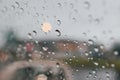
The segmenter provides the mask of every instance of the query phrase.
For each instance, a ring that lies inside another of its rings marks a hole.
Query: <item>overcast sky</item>
[[[35,38],[33,39],[40,38],[38,39],[55,38],[59,39],[64,38],[69,38],[81,40],[82,39],[92,39],[95,41],[101,42],[105,44],[110,45],[114,42],[120,40],[120,0],[0,0],[0,40],[3,41],[3,35],[7,29],[12,28],[20,35],[18,37],[25,39],[24,38],[28,39],[27,35],[28,33],[32,33],[34,29],[37,33],[37,35],[33,37]],[[51,24],[52,26],[52,28],[50,32],[46,35],[41,29],[41,24],[45,23],[43,22],[47,22]],[[59,33],[55,32],[56,29],[60,30],[61,34],[60,38],[56,35]]]

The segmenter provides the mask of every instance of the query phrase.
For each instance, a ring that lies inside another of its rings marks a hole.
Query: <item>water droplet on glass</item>
[[[24,9],[22,8],[20,8],[19,11],[20,14],[24,12]]]
[[[54,45],[55,43],[53,40],[52,44]]]
[[[111,67],[115,67],[115,64],[111,64]]]
[[[83,32],[83,35],[86,36],[87,36],[87,33]]]
[[[93,45],[94,43],[95,42],[91,39],[89,39],[88,42],[89,45]]]
[[[102,68],[104,69],[105,67],[103,64]]]
[[[11,5],[11,9],[14,10],[15,10],[15,6],[13,5]]]
[[[98,72],[96,70],[92,70],[92,73],[95,74]]]
[[[47,51],[49,49],[46,47],[42,47],[43,51]]]
[[[73,58],[76,58],[76,56],[73,56]]]
[[[109,39],[114,41],[116,39],[113,37],[109,37],[111,38]]]
[[[106,32],[104,29],[102,32],[105,36]]]
[[[61,21],[59,20],[57,20],[57,24],[60,25],[61,25]]]
[[[70,61],[72,61],[71,57],[69,60]]]
[[[77,72],[80,70],[76,69]]]
[[[40,42],[36,40],[35,39],[35,43],[38,44]]]
[[[63,5],[61,3],[57,3],[58,7],[61,7]]]
[[[88,21],[91,23],[93,21],[93,17],[90,13],[88,16]]]
[[[82,67],[86,66],[82,64],[81,67]]]
[[[6,13],[8,9],[7,7],[3,7],[3,10],[2,8],[1,12]]]
[[[94,48],[95,53],[96,52],[99,52],[99,49],[98,48]]]
[[[39,15],[39,13],[36,13],[36,17],[40,16]]]
[[[118,51],[117,51],[115,51],[113,52],[116,57],[119,53]]]
[[[92,75],[92,73],[90,71],[88,76],[91,77]]]
[[[55,55],[55,52],[52,52],[52,55]]]
[[[109,80],[110,76],[109,72],[106,72],[106,76],[107,80]]]
[[[93,36],[94,40],[97,40],[97,36]]]
[[[97,74],[96,73],[93,77],[95,80],[97,78]]]
[[[47,80],[49,78],[47,76],[43,74],[39,74],[36,78],[36,80]]]
[[[61,36],[61,34],[60,30],[56,29],[55,31],[59,34],[56,36]]]
[[[68,64],[68,62],[65,62],[65,64]]]
[[[33,31],[33,35],[36,36],[37,34],[37,33],[34,29]]]
[[[94,62],[93,61],[94,65],[98,66],[100,64],[98,62]]]
[[[74,8],[74,7],[73,3],[70,3],[70,8]]]
[[[110,77],[106,77],[107,80],[110,80]]]
[[[99,24],[100,23],[100,19],[96,18],[95,20],[95,24]]]
[[[17,49],[18,53],[19,52],[22,50],[19,46]]]
[[[28,38],[31,39],[32,39],[32,34],[30,33],[28,33]]]
[[[69,54],[70,53],[66,52],[65,55],[68,56]]]
[[[90,55],[86,52],[85,55],[86,56]]]
[[[56,67],[59,68],[60,66],[60,64],[58,63],[56,63]]]
[[[104,49],[104,45],[102,43],[100,46],[100,49]]]
[[[34,60],[30,59],[27,61],[31,62]]]
[[[15,7],[17,8],[21,7],[20,6],[19,2],[15,2]]]
[[[74,17],[71,19],[75,22],[77,22],[77,19]]]
[[[88,44],[85,42],[83,42],[83,45],[86,46]]]
[[[91,8],[90,7],[90,3],[87,1],[84,2],[84,7],[87,9]]]

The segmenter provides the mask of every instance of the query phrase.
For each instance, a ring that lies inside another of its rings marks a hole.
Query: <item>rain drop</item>
[[[61,34],[60,30],[56,29],[55,32],[59,33],[58,34],[57,36],[61,36]]]
[[[28,33],[28,38],[31,39],[32,39],[32,34],[30,33]]]
[[[58,7],[61,7],[63,5],[61,3],[57,3]]]
[[[76,56],[73,56],[73,58],[76,58]]]
[[[95,42],[91,39],[89,39],[88,42],[89,45],[93,45],[94,43]]]
[[[77,72],[80,70],[76,69]]]
[[[69,60],[70,61],[72,61],[71,57]]]
[[[41,74],[37,76],[36,79],[37,80],[47,80],[48,78],[46,75],[42,74]]]
[[[91,8],[90,7],[90,3],[87,1],[84,2],[84,7],[87,9]]]
[[[102,68],[104,69],[105,67],[103,64]]]
[[[83,42],[83,45],[86,46],[88,44],[85,42]]]
[[[88,16],[88,21],[91,23],[93,21],[93,17],[90,13]]]
[[[75,23],[77,20],[74,16],[72,19]]]
[[[52,52],[52,55],[55,55],[55,52]]]
[[[70,53],[66,52],[65,55],[68,56],[69,54]]]
[[[74,7],[73,3],[70,3],[70,8],[73,8]]]
[[[94,62],[94,65],[98,66],[100,64],[98,62]]]
[[[36,17],[39,17],[39,13],[36,13]]]
[[[17,2],[15,2],[15,7],[18,8],[20,7],[20,4]]]
[[[7,7],[3,7],[3,10],[2,8],[1,12],[6,13],[8,9]]]
[[[53,40],[52,44],[54,45],[55,43]]]
[[[14,10],[15,10],[15,6],[13,5],[11,5],[11,9]]]
[[[35,43],[38,44],[40,42],[36,40],[35,39]]]
[[[110,77],[110,76],[109,72],[106,72],[106,76],[108,80]]]
[[[113,52],[116,57],[119,53],[118,52],[118,51],[115,51]]]
[[[20,14],[24,12],[24,9],[22,8],[20,8],[19,11]]]
[[[57,20],[57,24],[60,25],[61,25],[61,21],[59,20]]]
[[[81,67],[82,67],[86,66],[82,64]]]
[[[100,49],[104,49],[104,45],[102,43],[100,46]]]
[[[110,77],[106,77],[107,80],[110,80]]]
[[[97,40],[97,36],[93,36],[94,40]]]
[[[42,47],[43,50],[46,51],[49,49],[46,47]]]
[[[95,20],[95,24],[99,24],[100,22],[100,21],[97,17]]]
[[[99,49],[98,48],[94,48],[95,53],[96,52],[99,52]]]
[[[83,32],[82,34],[85,36],[87,36],[87,33]]]
[[[96,70],[92,70],[92,73],[95,74],[98,72]]]
[[[36,36],[37,34],[37,33],[34,29],[33,31],[33,35]]]
[[[90,71],[88,76],[91,77],[92,75],[92,73]]]
[[[58,63],[56,63],[56,67],[59,68],[60,66],[60,64]]]
[[[115,64],[111,64],[111,67],[115,67]]]
[[[27,61],[31,62],[34,60],[30,59]]]
[[[89,54],[87,53],[85,53],[85,56],[89,56]]]

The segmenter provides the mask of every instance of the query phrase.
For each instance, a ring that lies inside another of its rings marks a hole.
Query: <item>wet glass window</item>
[[[119,80],[120,78],[120,26],[120,0],[0,0],[0,80]]]

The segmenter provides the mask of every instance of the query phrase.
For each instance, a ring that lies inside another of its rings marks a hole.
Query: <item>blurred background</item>
[[[120,78],[120,34],[120,21],[120,0],[0,0],[0,68],[1,68],[12,62],[20,60],[27,60],[29,61],[42,59],[49,60],[59,60],[72,67],[72,72],[74,80],[119,80]],[[64,79],[59,79],[62,80]]]

